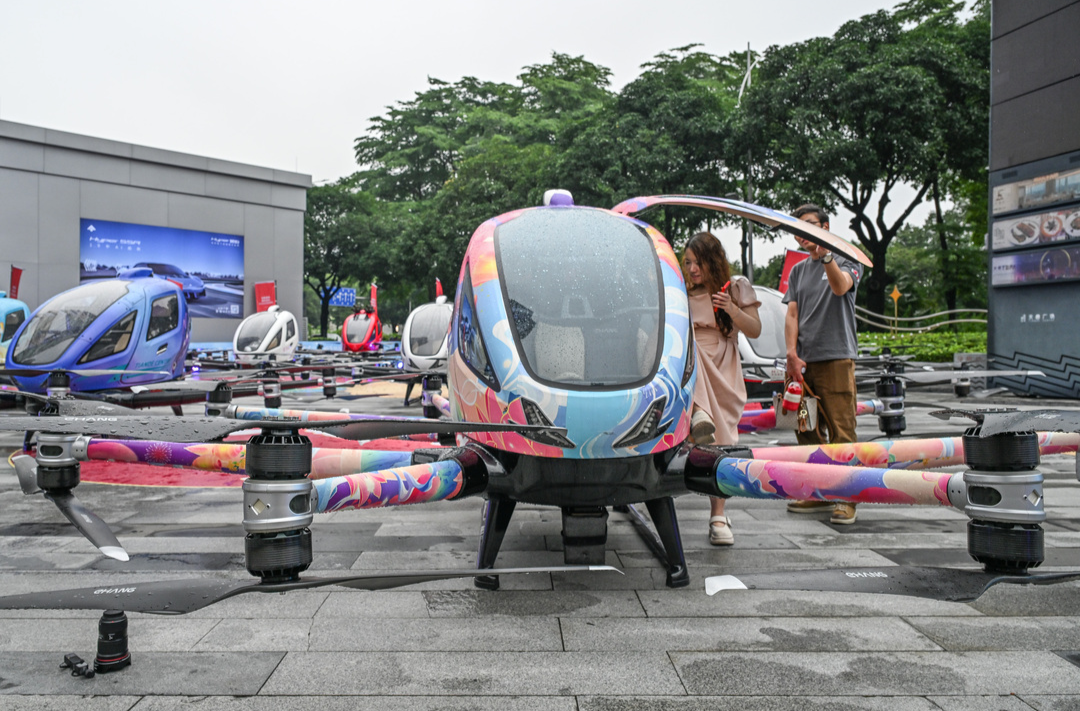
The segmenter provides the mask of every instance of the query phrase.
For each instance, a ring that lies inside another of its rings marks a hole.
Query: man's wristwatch
[[[830,263],[834,261],[834,256],[832,252],[828,252],[822,257],[820,261],[821,261],[823,265]]]

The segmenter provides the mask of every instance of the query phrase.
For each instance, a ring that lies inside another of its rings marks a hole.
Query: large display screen
[[[993,189],[992,210],[993,214],[1029,209],[1069,202],[1080,199],[1080,168],[1074,170],[1042,176],[1026,180],[1000,185]]]
[[[243,318],[244,236],[82,218],[80,222],[80,282],[84,283],[98,279],[118,277],[133,269],[149,268],[155,277],[174,281],[183,291],[192,317],[238,319]]]
[[[1062,281],[1071,281],[1080,279],[1080,246],[1069,246],[1023,252],[993,257],[991,267],[991,282],[993,286],[1004,286]]]
[[[1002,219],[994,222],[992,228],[992,245],[994,250],[1010,249],[1054,242],[1080,240],[1080,205],[1069,208],[1028,215],[1010,219]]]

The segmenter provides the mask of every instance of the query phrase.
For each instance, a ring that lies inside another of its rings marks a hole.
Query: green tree
[[[965,24],[957,20],[963,5],[945,0],[918,0],[901,5],[895,13],[880,11],[844,24],[834,36],[767,50],[739,110],[733,113],[726,152],[731,164],[754,169],[757,181],[775,203],[792,206],[812,200],[834,209],[839,203],[854,215],[850,225],[876,264],[865,280],[868,308],[880,314],[885,308],[886,286],[894,281],[887,270],[887,250],[916,207],[938,186],[939,198],[947,176],[973,173],[985,163],[988,68],[985,51],[976,40],[985,25],[981,14]],[[915,196],[898,206],[899,215],[886,216],[886,210],[896,198],[895,189],[903,183],[915,187]]]
[[[342,286],[351,285],[359,287],[358,298],[367,298],[364,290],[375,277],[395,263],[397,243],[391,206],[377,201],[369,194],[358,190],[352,177],[308,190],[308,208],[305,217],[304,266],[306,283],[318,297],[320,305],[319,334],[326,337],[330,310],[329,302]]]

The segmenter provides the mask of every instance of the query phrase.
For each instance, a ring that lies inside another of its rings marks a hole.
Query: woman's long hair
[[[703,278],[703,286],[709,296],[717,292],[731,279],[731,268],[721,243],[711,232],[699,232],[690,239],[685,249],[688,252],[692,252],[701,270]],[[724,310],[716,310],[715,317],[719,329],[726,338],[731,334],[733,327],[732,319]],[[687,283],[692,283],[688,273],[684,275]]]

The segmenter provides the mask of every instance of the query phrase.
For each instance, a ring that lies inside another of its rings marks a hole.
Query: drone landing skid
[[[643,514],[633,505],[627,505],[625,509],[635,530],[657,558],[667,569],[667,586],[675,588],[688,586],[690,581],[678,529],[673,499],[670,496],[646,502],[646,506],[657,530],[652,530]]]

